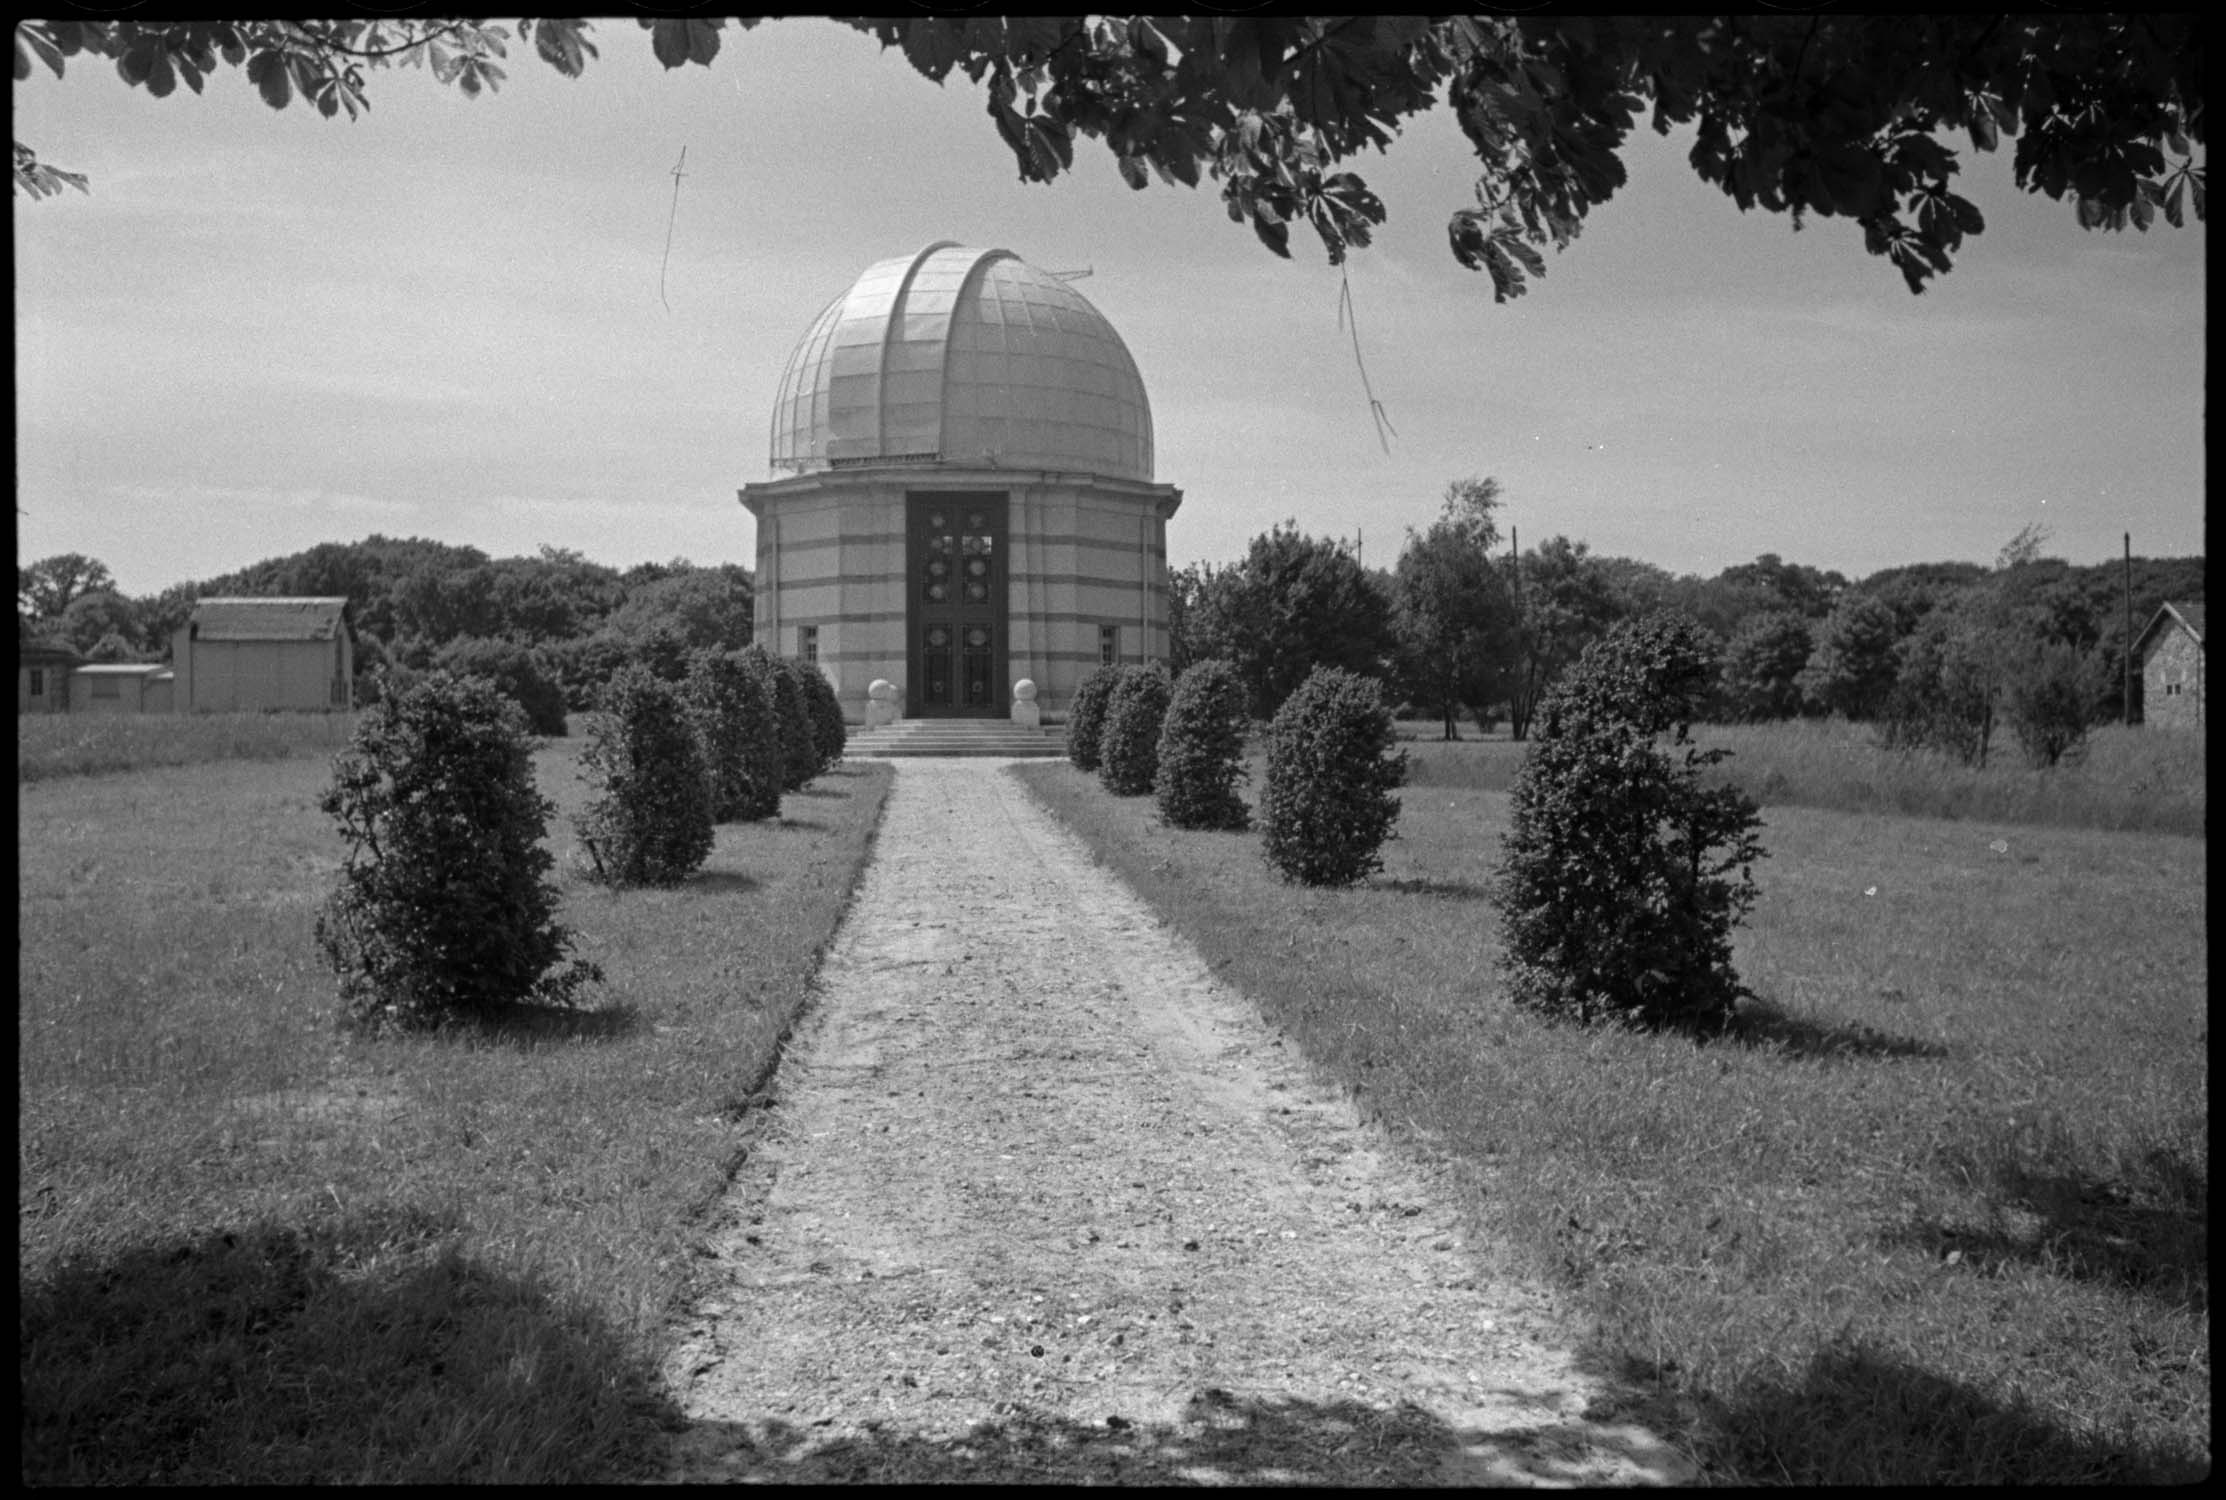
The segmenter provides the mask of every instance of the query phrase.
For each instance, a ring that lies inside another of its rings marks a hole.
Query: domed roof
[[[1067,283],[1001,249],[977,249],[939,241],[915,255],[877,262],[824,310],[796,346],[784,371],[772,418],[771,466],[779,472],[892,463],[1078,471],[1148,482],[1152,479],[1152,429],[1147,399],[1135,362],[1107,320]]]

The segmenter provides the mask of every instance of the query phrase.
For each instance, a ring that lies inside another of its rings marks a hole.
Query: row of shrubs
[[[602,978],[595,964],[571,957],[572,935],[555,919],[559,898],[544,840],[554,805],[535,786],[527,712],[492,680],[438,670],[388,689],[363,716],[320,804],[350,844],[339,878],[317,919],[317,941],[339,977],[343,1011],[358,1024],[427,1024],[491,1016],[519,1003],[576,1004],[581,987]],[[618,887],[677,884],[701,867],[714,845],[714,825],[776,817],[782,794],[798,790],[840,760],[847,734],[833,689],[816,669],[754,646],[735,652],[697,651],[681,683],[667,683],[640,666],[623,667],[602,688],[583,757],[593,797],[576,824],[592,880]]]
[[[1407,755],[1394,747],[1393,717],[1375,680],[1321,666],[1285,701],[1266,730],[1267,755],[1259,818],[1265,858],[1286,880],[1309,885],[1349,885],[1382,867],[1381,848],[1394,834]],[[1175,679],[1161,663],[1099,667],[1080,682],[1067,720],[1069,759],[1079,770],[1095,771],[1113,796],[1154,795],[1162,819],[1177,829],[1240,831],[1251,827],[1252,815],[1239,789],[1251,774],[1244,757],[1251,728],[1243,683],[1230,662],[1197,662]]]
[[[1517,1005],[1578,1022],[1715,1031],[1731,1024],[1745,991],[1732,968],[1731,932],[1754,902],[1753,863],[1764,857],[1757,804],[1736,786],[1712,785],[1706,774],[1731,752],[1694,746],[1689,729],[1710,688],[1713,653],[1697,625],[1683,615],[1661,614],[1620,623],[1586,652],[1548,699],[1511,796],[1511,822],[1491,897],[1503,920],[1507,990]],[[1393,718],[1375,681],[1319,667],[1283,705],[1266,730],[1266,772],[1259,813],[1265,859],[1288,881],[1313,886],[1347,886],[1382,868],[1381,847],[1394,833],[1407,755],[1393,748]],[[1244,689],[1229,663],[1206,660],[1173,679],[1161,664],[1100,668],[1081,682],[1069,714],[1069,759],[1118,796],[1155,795],[1164,822],[1182,829],[1245,829],[1251,819],[1238,787],[1246,778]]]

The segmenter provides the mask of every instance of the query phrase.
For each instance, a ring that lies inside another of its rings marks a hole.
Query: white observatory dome
[[[916,254],[873,264],[813,322],[787,361],[773,413],[770,462],[776,472],[798,473],[883,464],[1070,471],[1149,483],[1153,476],[1152,425],[1144,386],[1129,351],[1106,319],[1066,282],[1003,251],[938,242]]]

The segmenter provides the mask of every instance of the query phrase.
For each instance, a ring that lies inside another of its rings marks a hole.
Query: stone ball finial
[[[1016,701],[1025,702],[1031,702],[1036,699],[1038,692],[1037,685],[1030,679],[1021,679],[1014,686],[1014,697]]]
[[[875,679],[869,686],[868,697],[875,701],[886,702],[896,697],[896,690],[893,684],[885,679]]]

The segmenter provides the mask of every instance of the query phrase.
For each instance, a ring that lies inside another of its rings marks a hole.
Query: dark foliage
[[[767,816],[760,808],[763,789],[771,792],[772,811],[777,812],[779,796],[775,731],[770,708],[758,680],[733,653],[702,648],[691,654],[684,692],[688,714],[705,758],[711,789],[713,819],[720,824]]]
[[[344,1012],[357,1023],[434,1024],[456,1018],[483,1018],[520,1001],[573,1005],[581,986],[602,977],[593,963],[566,960],[572,937],[555,919],[559,896],[548,875],[554,861],[542,843],[553,806],[534,786],[529,737],[520,710],[485,680],[435,673],[362,713],[351,746],[335,758],[335,780],[319,802],[350,844],[338,882],[316,922],[316,940],[339,977]]]
[[[1250,814],[1238,787],[1249,776],[1243,758],[1249,724],[1243,686],[1232,667],[1222,660],[1196,662],[1177,679],[1164,718],[1157,747],[1156,803],[1162,817],[1170,826],[1187,829],[1241,830],[1249,826]]]
[[[1139,796],[1153,790],[1157,773],[1157,751],[1163,722],[1172,694],[1172,679],[1164,664],[1155,662],[1125,671],[1109,701],[1100,742],[1101,757],[1100,780],[1108,791],[1118,796]]]
[[[1588,649],[1547,702],[1511,797],[1511,823],[1492,897],[1503,917],[1510,996],[1523,1006],[1580,1022],[1719,1029],[1730,1022],[1743,991],[1731,964],[1731,929],[1753,903],[1752,862],[1763,856],[1756,805],[1736,787],[1703,788],[1700,773],[1730,752],[1692,748],[1688,727],[1710,690],[1717,665],[1700,628],[1682,615],[1658,615],[1618,625]]]
[[[461,638],[442,647],[433,658],[435,668],[459,676],[478,676],[489,680],[520,706],[534,734],[562,738],[566,733],[566,701],[552,663],[540,649],[509,639]]]
[[[711,777],[682,699],[675,689],[636,665],[616,674],[602,693],[581,763],[597,796],[577,821],[596,881],[619,887],[675,885],[702,867],[715,842]]]
[[[1069,762],[1078,769],[1093,772],[1099,769],[1102,731],[1107,707],[1124,669],[1119,665],[1106,664],[1094,668],[1080,679],[1069,710],[1067,728],[1067,742]]]
[[[839,699],[832,683],[815,666],[799,661],[795,664],[805,693],[807,710],[817,759],[814,774],[823,774],[840,762],[847,743],[847,730]]]
[[[1285,701],[1270,725],[1260,818],[1267,861],[1287,880],[1311,886],[1347,886],[1382,868],[1381,847],[1392,838],[1401,803],[1394,793],[1405,780],[1407,755],[1394,747],[1394,723],[1377,681],[1330,667],[1317,668]]]

